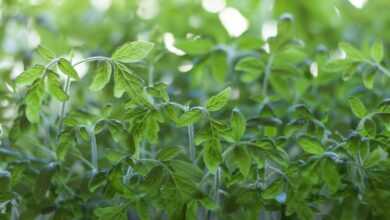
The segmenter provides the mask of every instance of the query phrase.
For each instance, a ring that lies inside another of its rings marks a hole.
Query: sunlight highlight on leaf
[[[185,55],[185,52],[182,50],[181,50],[174,46],[175,42],[175,38],[173,34],[169,32],[165,33],[164,33],[163,37],[164,45],[168,51],[176,55],[181,56]]]

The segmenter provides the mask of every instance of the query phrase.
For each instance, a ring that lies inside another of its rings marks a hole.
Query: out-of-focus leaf
[[[35,65],[30,68],[26,70],[16,77],[18,78],[15,79],[15,83],[23,85],[30,85],[36,80],[41,77],[44,71],[45,67],[41,65]]]
[[[302,136],[304,137],[299,138],[298,143],[301,148],[306,152],[311,154],[320,155],[325,152],[322,146],[318,141],[306,136]]]
[[[350,97],[348,100],[350,107],[352,111],[358,118],[362,118],[367,114],[367,110],[363,103],[362,102],[358,97]]]
[[[383,60],[384,54],[383,43],[379,41],[377,41],[372,45],[371,49],[370,54],[373,59],[378,63],[379,63]]]
[[[222,160],[221,151],[221,145],[219,141],[220,140],[212,139],[209,141],[208,141],[204,144],[203,157],[204,162],[206,166],[211,173],[215,173],[218,167]]]
[[[61,71],[62,72],[68,76],[75,80],[80,80],[80,78],[76,71],[72,65],[69,61],[63,58],[61,58],[58,62],[58,66]]]
[[[238,109],[234,109],[232,113],[231,120],[232,133],[233,137],[236,141],[239,141],[244,134],[246,129],[246,120],[244,116]]]
[[[201,110],[197,109],[192,109],[192,110],[184,112],[177,120],[176,122],[179,127],[181,127],[185,126],[190,125],[196,122],[201,118],[202,114]]]
[[[49,93],[59,101],[63,102],[69,99],[69,96],[65,93],[61,87],[61,84],[59,79],[55,72],[50,72],[49,71],[47,80],[48,84],[48,87]]]
[[[100,64],[100,65],[95,74],[96,74],[89,88],[93,91],[98,91],[102,89],[109,83],[111,76],[112,68],[110,64],[106,62],[102,63],[104,64]]]
[[[56,56],[54,52],[47,48],[41,45],[40,45],[36,48],[36,52],[43,58],[47,60],[51,60],[55,58]]]
[[[135,42],[130,42],[126,43],[120,47],[113,53],[112,58],[113,59],[124,63],[128,63],[137,62],[145,58],[150,52],[153,48],[154,44],[149,42],[143,41],[133,41]]]
[[[231,89],[232,88],[228,87],[216,95],[214,96],[213,96],[207,100],[206,107],[208,111],[217,111],[224,107],[227,103],[230,97]]]

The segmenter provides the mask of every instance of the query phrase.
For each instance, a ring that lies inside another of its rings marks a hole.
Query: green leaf
[[[202,170],[192,163],[182,160],[170,160],[168,164],[172,169],[175,175],[188,180],[193,184],[196,185],[196,183],[200,182],[203,176],[203,174]]]
[[[156,119],[153,115],[150,115],[150,116],[146,118],[145,125],[145,132],[146,138],[149,142],[153,144],[157,143],[158,139],[158,135],[160,128],[158,123]]]
[[[201,118],[202,114],[201,110],[197,109],[192,109],[192,110],[184,112],[177,120],[176,123],[179,127],[182,127],[190,125],[195,123]]]
[[[114,95],[116,98],[120,98],[126,90],[126,80],[123,75],[122,72],[122,70],[117,66],[115,66],[114,71]]]
[[[138,103],[146,104],[146,93],[145,93],[143,84],[144,84],[142,79],[136,75],[128,68],[125,65],[118,63],[115,65],[114,78],[114,96],[118,98],[122,96],[124,92],[128,93],[129,95],[133,100],[133,102]]]
[[[96,190],[102,187],[107,183],[106,176],[106,172],[104,171],[99,171],[101,172],[94,173],[89,182],[88,183],[88,187],[90,192],[96,192]]]
[[[362,102],[358,97],[350,97],[348,100],[350,107],[352,111],[358,118],[362,118],[367,114],[367,110],[363,103]]]
[[[199,201],[203,207],[209,210],[216,210],[218,208],[218,204],[216,204],[213,200],[212,201],[209,197],[205,196],[204,197],[199,200]]]
[[[203,157],[204,162],[207,168],[211,173],[215,174],[217,169],[219,165],[222,161],[221,149],[221,145],[218,139],[211,139],[204,144]]]
[[[11,176],[10,172],[6,171],[0,170],[0,196],[2,192],[3,193],[10,191]]]
[[[161,182],[163,181],[164,175],[164,171],[162,166],[154,166],[146,176],[144,182],[142,183],[142,187],[146,189],[145,190],[149,192],[158,193],[160,186]]]
[[[27,118],[31,123],[35,123],[39,122],[40,117],[39,116],[41,104],[42,97],[44,92],[44,89],[42,81],[39,81],[34,84],[28,91],[25,99],[26,107],[25,113]]]
[[[138,200],[136,203],[136,209],[137,215],[139,220],[150,220],[150,216],[151,214],[149,208],[149,204],[143,198],[142,200]]]
[[[74,132],[70,131],[71,130],[67,130],[63,132],[62,132],[59,138],[59,141],[58,146],[56,149],[56,153],[57,159],[61,161],[65,161],[66,156],[70,148],[71,148],[75,145],[75,141],[74,140],[75,136]]]
[[[246,126],[246,120],[244,116],[238,109],[234,109],[232,113],[231,120],[232,133],[233,137],[236,141],[239,141],[241,139],[245,132]]]
[[[365,57],[362,52],[361,52],[350,44],[345,42],[341,42],[340,44],[339,42],[339,47],[347,54],[347,58],[353,61],[362,61],[366,58]]]
[[[227,103],[230,97],[231,89],[229,86],[222,91],[216,95],[211,97],[207,102],[206,105],[207,110],[210,111],[217,111],[224,107]]]
[[[211,50],[213,46],[212,42],[206,39],[186,40],[182,40],[180,39],[176,41],[175,46],[180,49],[191,55],[198,55],[207,53]]]
[[[234,162],[238,167],[243,176],[247,177],[249,173],[251,165],[251,157],[248,152],[245,146],[239,145],[241,146],[236,146],[233,151],[232,158]]]
[[[35,181],[33,190],[33,194],[36,198],[40,198],[40,196],[46,194],[49,189],[51,185],[52,178],[56,173],[58,170],[58,164],[53,163],[49,163],[44,167],[40,169],[38,174],[34,179]]]
[[[375,138],[377,130],[377,127],[375,121],[371,118],[364,118],[359,122],[357,130],[362,136],[366,136],[371,138]]]
[[[267,200],[275,199],[282,191],[283,193],[284,185],[283,181],[279,180],[275,181],[263,191],[262,196],[265,199],[269,199]]]
[[[192,200],[186,204],[186,210],[185,219],[188,220],[197,220],[198,218],[198,204],[196,200]]]
[[[273,89],[280,97],[288,100],[292,98],[292,95],[295,94],[291,92],[291,87],[294,87],[294,85],[291,80],[290,80],[286,77],[281,76],[276,74],[271,74],[269,80],[270,83]]]
[[[67,100],[68,100],[69,96],[65,93],[61,87],[61,84],[59,79],[55,72],[49,72],[47,77],[48,87],[49,93],[59,101],[63,102]]]
[[[89,88],[90,90],[94,91],[98,91],[104,88],[109,82],[111,77],[112,69],[111,65],[109,63],[105,62],[102,64],[100,64],[96,72],[96,74]]]
[[[161,161],[166,161],[171,160],[178,156],[179,155],[184,153],[183,149],[180,147],[166,147],[162,149],[161,149],[158,153],[156,158]]]
[[[105,220],[109,219],[122,220],[127,220],[127,213],[123,207],[119,206],[111,206],[107,207],[99,208],[95,209],[94,213],[98,218],[98,220]]]
[[[240,78],[244,82],[248,82],[248,83],[252,82],[260,77],[263,73],[264,68],[264,64],[259,58],[251,57],[246,57],[242,59],[236,64],[235,69],[237,71],[242,71],[243,73]]]
[[[388,153],[380,147],[379,147],[374,150],[375,151],[370,152],[369,156],[368,157],[364,162],[364,166],[365,168],[369,168],[377,165],[388,158]]]
[[[176,186],[176,191],[177,189],[180,193],[181,197],[186,200],[191,198],[197,193],[199,193],[198,184],[201,180],[203,172],[196,166],[189,162],[184,161],[180,160],[170,160],[169,165],[172,169],[173,179]]]
[[[321,144],[316,140],[312,138],[306,136],[302,136],[298,141],[299,146],[306,152],[311,154],[320,155],[325,152]]]
[[[341,182],[341,178],[336,166],[332,160],[328,159],[324,159],[322,162],[321,171],[322,178],[327,186],[328,186],[330,190],[334,193],[339,189]]]
[[[239,60],[239,62],[235,65],[235,69],[236,71],[251,72],[257,72],[259,77],[263,72],[264,64],[259,58],[253,57],[246,57]]]
[[[44,47],[40,45],[39,45],[36,50],[37,53],[43,58],[47,60],[51,60],[55,58],[56,57],[55,53],[50,50],[49,49]]]
[[[362,78],[364,86],[368,89],[372,89],[373,88],[376,74],[376,71],[370,71],[372,72],[367,72],[362,75]]]
[[[164,101],[168,102],[169,100],[169,96],[167,90],[168,85],[160,82],[161,83],[157,83],[152,86],[150,86],[147,88],[149,93],[154,96],[162,98]]]
[[[58,66],[61,71],[62,72],[71,78],[75,80],[80,80],[80,78],[77,73],[73,66],[72,65],[69,61],[63,58],[61,58],[58,62]]]
[[[135,42],[130,42],[126,43],[120,47],[113,53],[112,58],[113,59],[124,63],[128,63],[137,62],[145,58],[150,52],[153,48],[154,44],[149,42],[143,41],[133,41]]]
[[[371,48],[370,52],[371,58],[375,60],[375,62],[379,63],[383,60],[384,54],[383,43],[379,41],[376,41]]]
[[[21,73],[20,75],[16,77],[15,82],[17,84],[26,85],[30,85],[36,80],[41,77],[44,71],[45,67],[41,65],[35,65]]]
[[[218,52],[214,53],[213,53],[209,60],[209,64],[211,68],[211,71],[213,76],[218,82],[223,83],[225,80],[225,76],[228,71],[227,57],[226,53]]]

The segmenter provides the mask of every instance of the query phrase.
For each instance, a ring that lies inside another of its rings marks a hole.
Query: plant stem
[[[190,160],[194,163],[196,162],[195,150],[194,141],[194,128],[193,124],[187,126],[188,140],[188,152]],[[190,106],[186,106],[185,111],[189,111],[190,110]]]
[[[90,139],[91,155],[91,163],[93,164],[94,168],[93,167],[93,172],[97,172],[98,170],[98,153],[96,141],[96,137],[94,131],[94,127],[90,128],[89,127],[88,131]]]
[[[61,133],[63,128],[63,121],[64,121],[66,105],[67,101],[63,101],[65,102],[62,102],[60,114],[59,119],[59,126],[57,132],[57,136],[58,138]],[[96,56],[94,57],[90,57],[82,60],[72,65],[73,67],[77,67],[76,66],[86,62],[97,61],[109,61],[112,59],[107,57],[101,56]],[[71,84],[71,80],[69,76],[68,76],[66,80],[66,82],[64,88],[66,94],[69,95],[70,86]],[[45,75],[47,70],[47,69],[51,68],[50,67],[58,62],[60,58],[53,59],[50,63],[45,66]]]
[[[273,60],[274,59],[274,55],[272,53],[269,57],[267,64],[265,68],[264,78],[263,85],[263,89],[262,93],[265,99],[267,97],[267,93],[269,77],[271,73]]]
[[[60,116],[59,121],[59,125],[57,133],[57,138],[58,138],[62,131],[64,118],[65,117],[65,113],[66,105],[67,101],[63,101],[65,102],[62,102]],[[68,75],[64,88],[66,94],[69,94],[70,84],[70,78]]]
[[[192,162],[195,163],[196,159],[195,151],[194,140],[194,128],[193,124],[192,124],[187,127],[189,147],[189,156]]]
[[[73,67],[77,67],[76,66],[86,62],[97,61],[111,61],[111,58],[102,56],[93,56],[95,57],[90,57],[79,61],[74,64],[73,63]]]
[[[216,171],[214,183],[215,191],[214,197],[215,201],[218,206],[220,205],[220,199],[219,192],[221,177],[221,169],[219,166]],[[217,213],[215,213],[216,218],[217,220]]]
[[[11,203],[12,204],[11,213],[10,220],[18,220],[19,218],[19,212],[16,206],[17,204],[16,200],[12,200]]]
[[[388,70],[379,63],[374,62],[370,60],[366,60],[366,62],[374,67],[378,68],[381,72],[383,72],[386,76],[390,77],[390,71]]]
[[[151,64],[148,70],[148,86],[153,86],[154,82],[154,66],[152,65]]]

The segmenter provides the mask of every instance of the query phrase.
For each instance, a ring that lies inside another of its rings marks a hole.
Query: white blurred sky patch
[[[263,23],[262,30],[262,38],[265,40],[269,39],[268,38],[277,36],[277,22],[272,20],[271,20]]]
[[[349,0],[350,3],[354,6],[359,9],[363,8],[364,6],[367,2],[367,0]]]
[[[160,7],[159,6],[159,1],[157,0],[140,0],[139,3],[137,11],[137,15],[141,18],[147,20],[151,19],[155,17],[159,14]]]
[[[202,0],[202,6],[204,9],[205,10],[212,13],[217,13],[221,11],[225,8],[226,4],[225,0]]]
[[[80,77],[81,78],[82,78],[87,74],[88,68],[88,64],[86,63],[82,63],[76,66],[75,65],[75,70],[76,70]],[[84,59],[84,58],[80,52],[75,52],[72,59],[72,63],[76,63]]]
[[[20,61],[18,62],[13,63],[13,67],[11,71],[11,78],[14,79],[24,71],[24,66],[22,62]]]
[[[95,8],[100,11],[104,11],[108,10],[111,6],[112,4],[112,0],[90,0],[91,5]]]
[[[228,8],[224,8],[220,13],[219,11],[219,19],[224,27],[227,31],[230,36],[234,37],[238,37],[244,33],[249,27],[249,23],[247,19],[235,8],[231,7],[226,7]]]

